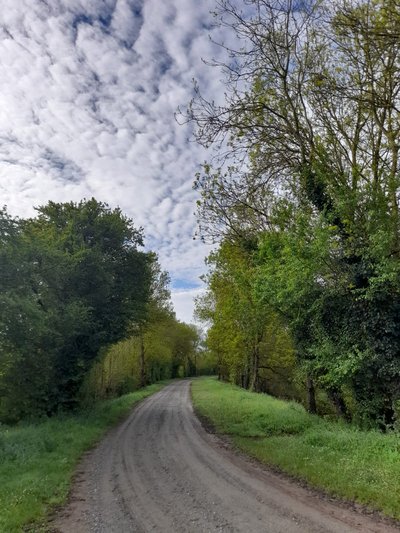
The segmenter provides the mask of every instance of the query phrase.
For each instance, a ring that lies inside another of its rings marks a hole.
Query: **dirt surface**
[[[322,500],[305,489],[261,467],[231,450],[220,438],[206,432],[195,415],[190,400],[190,381],[180,381],[172,384],[142,402],[120,426],[111,431],[98,447],[88,454],[81,463],[69,503],[57,516],[52,525],[52,531],[67,533],[97,532],[103,533],[158,532],[168,533],[229,532],[311,533],[316,532],[344,533],[349,532],[392,532],[400,530],[389,524],[352,511],[337,504]]]

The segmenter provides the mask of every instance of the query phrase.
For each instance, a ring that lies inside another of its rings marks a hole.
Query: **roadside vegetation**
[[[221,0],[216,8],[216,24],[233,34],[225,64],[210,63],[222,69],[224,102],[206,101],[199,86],[184,118],[194,125],[197,142],[216,149],[195,180],[195,188],[199,192],[198,217],[200,239],[218,244],[208,258],[207,288],[197,302],[197,314],[208,326],[207,344],[220,377],[250,390],[302,401],[311,413],[334,414],[361,427],[393,431],[400,423],[400,52],[400,12],[398,2],[390,0],[326,0],[309,2],[252,0],[237,3]]]
[[[93,199],[78,202],[50,203],[37,209],[37,216],[29,219],[12,218],[5,209],[0,209],[0,257],[1,273],[0,296],[0,422],[11,424],[34,417],[47,416],[78,409],[81,403],[126,393],[161,379],[194,373],[196,356],[200,338],[196,327],[177,321],[170,299],[169,275],[161,269],[156,253],[142,250],[144,243],[143,231],[121,212]],[[129,342],[124,352],[124,365],[121,361],[121,343]]]
[[[395,433],[384,434],[375,430],[364,431],[344,422],[330,421],[308,413],[300,403],[283,401],[264,394],[252,393],[236,386],[208,378],[203,378],[192,382],[192,395],[195,409],[213,425],[218,433],[228,435],[235,446],[266,464],[277,467],[282,471],[307,482],[310,486],[321,489],[332,495],[362,504],[380,511],[393,518],[400,519],[400,456],[399,435]]]
[[[90,448],[102,437],[106,430],[126,415],[137,402],[161,389],[165,383],[157,383],[127,395],[97,403],[93,408],[81,411],[73,415],[60,415],[35,423],[25,423],[14,427],[0,426],[0,532],[13,533],[21,532],[26,525],[30,523],[32,531],[39,531],[41,522],[49,512],[66,501],[73,473],[79,459],[84,452]]]
[[[168,274],[161,269],[156,253],[142,251],[143,233],[122,212],[92,198],[78,203],[50,203],[37,209],[37,216],[29,219],[12,218],[5,209],[0,209],[0,461],[0,531],[6,533],[21,531],[22,525],[42,519],[49,509],[65,501],[74,468],[80,456],[98,440],[107,428],[113,424],[138,401],[162,386],[154,382],[196,374],[202,366],[200,334],[196,327],[177,320],[171,304]]]

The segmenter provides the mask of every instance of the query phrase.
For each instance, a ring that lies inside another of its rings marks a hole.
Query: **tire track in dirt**
[[[128,533],[132,532],[193,533],[201,532],[290,533],[337,533],[364,532],[387,533],[399,530],[382,521],[352,511],[340,505],[322,500],[305,489],[257,465],[231,450],[217,437],[206,432],[194,414],[190,399],[190,381],[184,380],[172,384],[142,402],[120,426],[111,431],[95,450],[87,455],[80,466],[69,503],[55,519],[52,525],[53,531],[65,533]]]

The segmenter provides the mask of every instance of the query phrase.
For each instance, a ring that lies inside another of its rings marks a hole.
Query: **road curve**
[[[121,425],[109,433],[99,446],[85,458],[79,470],[69,504],[55,519],[51,530],[66,533],[115,533],[148,532],[176,533],[219,532],[321,533],[372,532],[387,533],[398,529],[314,496],[304,489],[256,465],[228,449],[221,440],[205,431],[194,414],[190,400],[190,382],[185,380],[173,383],[141,403]]]

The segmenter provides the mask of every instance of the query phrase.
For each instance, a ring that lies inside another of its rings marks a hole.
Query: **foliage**
[[[100,398],[116,396],[163,379],[196,375],[199,360],[201,360],[200,347],[200,333],[195,325],[189,325],[177,320],[173,311],[170,298],[169,277],[167,273],[162,270],[155,254],[150,254],[150,260],[151,280],[149,298],[144,308],[144,313],[141,318],[132,328],[131,336],[113,345],[108,350],[102,350],[84,380],[80,395],[84,404]]]
[[[310,411],[315,409],[315,386],[324,387],[338,414],[386,429],[395,424],[396,406],[400,396],[400,260],[399,174],[400,94],[400,15],[397,2],[377,0],[294,2],[286,0],[271,3],[263,0],[246,0],[244,10],[228,0],[220,0],[216,14],[217,21],[236,35],[239,45],[228,49],[229,61],[220,65],[225,75],[225,104],[219,106],[204,99],[199,89],[185,116],[197,125],[196,138],[201,144],[217,148],[213,166],[206,164],[194,183],[201,196],[198,206],[199,230],[202,238],[236,246],[251,241],[253,251],[247,255],[253,266],[245,272],[248,287],[242,291],[265,313],[274,313],[290,334],[295,350],[298,370],[306,375]],[[225,315],[223,330],[243,336],[234,316]],[[222,304],[213,273],[208,282],[215,309]],[[225,300],[237,300],[236,286],[227,284]],[[219,311],[215,313],[209,335],[210,343],[220,320]],[[238,356],[237,365],[246,365],[248,349]],[[253,325],[250,316],[244,332],[250,334]],[[239,353],[237,346],[231,345],[231,353]]]
[[[288,336],[276,313],[259,298],[255,290],[257,277],[253,251],[248,240],[235,244],[224,242],[218,251],[210,255],[208,262],[212,269],[207,277],[208,291],[196,301],[196,312],[199,319],[211,322],[207,337],[207,346],[217,360],[219,378],[229,379],[233,382],[257,391],[270,390],[282,380],[287,384],[285,392],[288,396],[294,391],[290,390],[291,373],[294,362],[292,345]]]
[[[138,323],[144,313],[149,294],[151,275],[151,256],[138,250],[142,243],[142,232],[134,228],[132,221],[123,216],[119,209],[112,210],[106,205],[93,200],[78,203],[50,204],[38,209],[38,217],[26,220],[12,220],[4,211],[1,215],[1,257],[5,276],[0,291],[0,416],[9,421],[40,413],[50,414],[60,408],[68,408],[76,405],[77,394],[84,375],[97,355],[100,348],[111,344],[126,336],[133,323]]]
[[[195,375],[200,368],[201,356],[198,352],[199,335],[195,327],[178,321],[172,314],[167,314],[161,320],[160,315],[153,321],[147,323],[143,337],[137,335],[121,341],[100,353],[94,364],[86,376],[80,392],[80,398],[84,405],[89,405],[98,400],[110,397],[114,397],[140,388],[143,375],[143,367],[147,383],[153,383],[157,381],[177,377],[183,377]]]

